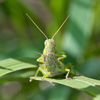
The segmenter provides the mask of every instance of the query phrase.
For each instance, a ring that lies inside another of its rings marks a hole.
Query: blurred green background
[[[26,15],[27,12],[29,15],[35,22],[43,31],[47,36],[49,38],[51,38],[56,31],[60,26],[67,16],[70,15],[70,16],[66,23],[58,33],[56,36],[56,41],[57,47],[59,51],[63,51],[66,53],[67,57],[64,61],[65,63],[70,62],[74,64],[74,69],[78,71],[83,75],[89,77],[97,79],[100,79],[100,0],[0,0],[0,60],[7,59],[5,58],[20,57],[28,57],[37,58],[41,55],[39,55],[32,52],[35,51],[42,53],[44,46],[45,37],[42,34],[34,25],[29,19]],[[30,83],[29,82],[29,78],[27,77],[33,76],[33,69],[26,69],[28,70],[23,70],[15,72],[14,73],[3,76],[0,80],[0,100],[93,100],[93,98],[87,94],[71,88],[60,85],[56,85],[56,87],[51,86],[50,84],[46,82],[42,82],[34,81]],[[20,74],[21,77],[17,76]]]

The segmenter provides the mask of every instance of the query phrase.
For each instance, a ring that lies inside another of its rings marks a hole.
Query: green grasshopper
[[[56,47],[54,39],[53,39],[54,37],[58,32],[67,20],[69,16],[68,14],[68,16],[57,31],[56,32],[51,39],[48,39],[47,37],[43,32],[30,17],[28,14],[26,14],[29,18],[40,31],[46,38],[45,43],[44,41],[45,47],[43,51],[43,54],[36,52],[34,52],[42,55],[37,59],[37,62],[39,62],[39,67],[35,75],[35,77],[30,78],[30,82],[37,77],[37,75],[39,71],[42,72],[43,76],[42,78],[44,81],[46,77],[52,77],[62,75],[66,73],[67,71],[66,78],[66,79],[70,79],[72,78],[68,78],[69,72],[70,74],[70,69],[72,68],[72,64],[70,63],[69,63],[66,65],[63,64],[61,60],[67,57],[64,52],[58,52]],[[47,80],[45,80],[49,82],[54,86],[56,85],[51,82],[52,81]]]

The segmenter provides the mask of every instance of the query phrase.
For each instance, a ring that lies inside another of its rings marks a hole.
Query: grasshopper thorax
[[[51,53],[46,53],[48,54],[43,55],[43,59],[46,65],[51,66],[55,63],[53,62],[57,62],[55,61],[57,60],[54,54],[50,52]]]

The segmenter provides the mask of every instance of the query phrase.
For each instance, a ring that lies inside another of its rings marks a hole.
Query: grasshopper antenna
[[[26,14],[28,17],[32,22],[39,30],[46,38],[47,39],[48,39],[46,35],[44,33],[37,25],[31,18],[27,13]]]
[[[38,54],[43,55],[42,53],[37,52],[33,51],[33,52]]]
[[[69,17],[70,15],[67,16],[67,17],[59,28],[53,36],[52,39],[54,38],[54,37],[62,27],[65,23]]]

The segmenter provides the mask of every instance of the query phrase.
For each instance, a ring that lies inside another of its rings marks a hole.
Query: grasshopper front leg
[[[43,56],[42,56],[38,58],[37,61],[37,62],[42,63],[44,63],[43,58]]]
[[[58,59],[59,60],[63,59],[67,57],[64,52],[59,52],[61,53],[56,53],[55,55]]]
[[[59,60],[63,59],[67,57],[66,55],[60,55],[62,56],[57,59]]]
[[[41,68],[39,67],[36,72],[35,77],[30,78],[29,82],[30,80],[30,82],[36,78],[39,71],[41,71]]]
[[[56,85],[51,82],[51,81],[44,79],[50,75],[50,72],[45,72],[44,67],[45,66],[41,66],[41,68],[40,66],[36,72],[35,77],[30,78],[30,82],[36,78],[39,71],[42,72],[43,75],[42,80],[44,80],[48,82],[54,86]]]

